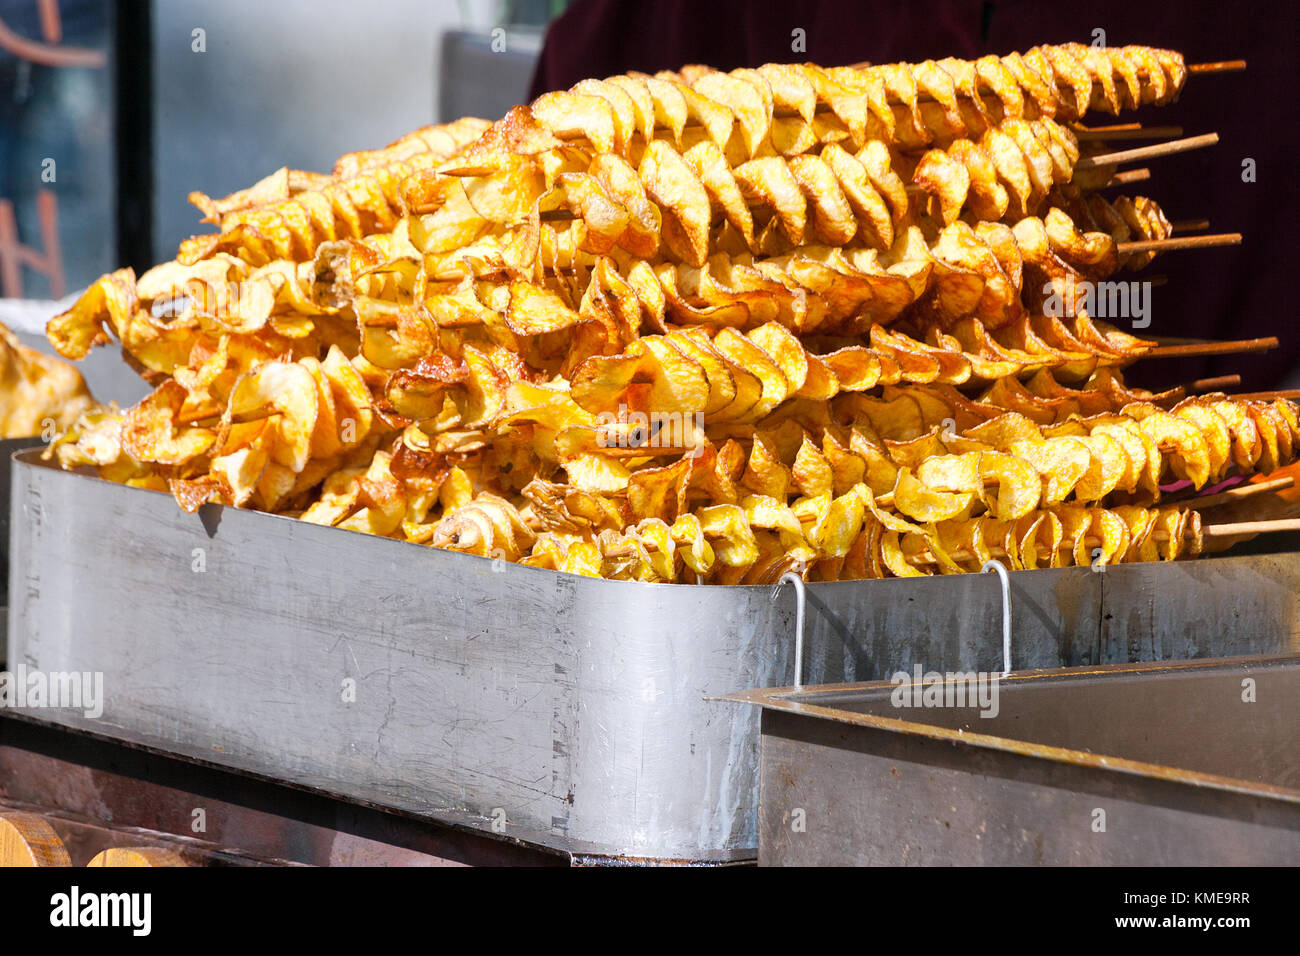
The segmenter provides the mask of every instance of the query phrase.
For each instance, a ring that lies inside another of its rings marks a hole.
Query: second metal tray
[[[907,701],[913,683],[872,683],[753,691],[730,698],[763,709],[759,825],[759,862],[776,865],[1300,865],[1300,656],[1101,667],[1019,673],[998,680],[997,708],[961,706],[900,707],[896,694]]]

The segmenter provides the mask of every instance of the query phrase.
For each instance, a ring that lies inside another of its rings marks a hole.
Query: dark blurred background
[[[1152,335],[1228,338],[1279,335],[1284,347],[1266,355],[1141,364],[1130,377],[1151,385],[1241,371],[1246,389],[1300,386],[1300,348],[1290,290],[1293,223],[1300,215],[1300,192],[1288,185],[1298,136],[1296,58],[1300,4],[1094,1],[1070,5],[1011,0],[736,2],[732,0],[531,0],[373,0],[223,0],[0,0],[0,276],[3,295],[39,298],[74,291],[120,263],[142,269],[173,256],[180,240],[203,229],[185,197],[193,189],[220,196],[246,186],[282,165],[327,171],[342,152],[382,145],[417,126],[466,114],[497,118],[515,103],[581,79],[635,69],[650,72],[697,61],[724,69],[773,61],[841,64],[1003,53],[1041,43],[1090,42],[1100,28],[1110,46],[1136,42],[1179,49],[1192,62],[1247,58],[1248,72],[1191,78],[1178,105],[1123,117],[1184,127],[1186,135],[1218,130],[1219,146],[1150,163],[1154,178],[1127,189],[1156,198],[1172,219],[1209,218],[1212,230],[1245,233],[1242,247],[1165,254],[1147,271],[1168,276],[1168,284],[1154,290]],[[26,251],[15,257],[3,234],[5,202],[13,209],[14,233]],[[1241,181],[1244,158],[1256,160],[1256,183]],[[47,243],[51,205],[57,205],[56,242]],[[55,180],[42,180],[52,158]]]

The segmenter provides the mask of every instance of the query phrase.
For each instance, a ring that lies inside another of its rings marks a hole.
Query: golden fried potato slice
[[[805,385],[809,372],[809,357],[802,344],[788,329],[776,322],[771,322],[745,333],[745,337],[758,346],[775,361],[786,379],[789,393],[798,392]]]
[[[879,356],[867,348],[860,346],[847,346],[833,352],[815,356],[831,370],[843,391],[866,391],[876,386],[881,380],[881,362]]]
[[[703,507],[696,512],[702,530],[713,550],[716,560],[721,564],[733,567],[745,567],[753,563],[759,556],[758,547],[743,510],[738,505],[722,504]]]
[[[963,433],[965,437],[984,443],[1000,450],[1010,450],[1015,442],[1023,440],[1037,440],[1041,438],[1041,432],[1033,420],[1017,412],[1009,412],[991,419],[981,424],[965,429]]]
[[[505,313],[505,322],[514,333],[527,336],[540,335],[572,327],[582,321],[580,314],[569,307],[561,297],[553,291],[522,281],[515,281],[509,285],[509,305]]]
[[[523,556],[535,541],[535,535],[527,526],[516,508],[509,501],[483,490],[469,503],[448,513],[436,526],[431,541],[432,546],[480,556],[516,561]],[[373,479],[368,475],[362,482]]]
[[[898,532],[893,530],[885,530],[881,535],[879,547],[881,563],[890,574],[896,577],[915,577],[928,576],[929,572],[918,568],[909,563],[901,547]]]
[[[616,75],[607,78],[604,82],[622,90],[632,103],[636,127],[645,143],[654,138],[655,116],[655,104],[645,83],[636,77],[628,75]]]
[[[1285,425],[1274,418],[1268,411],[1268,406],[1249,401],[1246,405],[1246,412],[1254,421],[1261,440],[1261,452],[1257,467],[1261,472],[1270,473],[1280,466],[1281,460],[1278,437],[1280,424],[1283,432],[1289,432]]]
[[[928,430],[921,408],[913,397],[905,393],[890,400],[884,400],[864,395],[854,394],[841,396],[837,401],[844,400],[846,408],[851,409],[854,422],[865,422],[883,439],[902,441],[917,438]]]
[[[1208,398],[1204,399],[1213,412],[1224,421],[1228,428],[1232,441],[1231,453],[1233,462],[1240,470],[1252,469],[1262,453],[1262,442],[1254,419],[1247,413],[1244,403],[1223,399]]]
[[[616,143],[616,117],[614,108],[609,101],[599,96],[564,91],[545,93],[527,107],[540,125],[562,139],[585,138],[598,153],[611,153]]]
[[[1056,506],[1051,509],[1061,523],[1062,535],[1062,549],[1068,549],[1070,560],[1066,561],[1062,559],[1060,563],[1064,566],[1072,565],[1084,567],[1090,565],[1088,534],[1092,524],[1091,509],[1072,504]]]
[[[984,480],[980,471],[980,452],[969,452],[964,454],[936,456],[921,462],[917,468],[917,475],[921,483],[933,490],[955,494],[983,494]]]
[[[682,514],[671,526],[671,536],[686,567],[698,575],[707,574],[713,566],[715,558],[713,549],[706,538],[699,517],[694,514]]]
[[[744,143],[744,155],[753,156],[767,137],[772,117],[772,104],[752,81],[722,72],[713,72],[700,77],[691,86],[696,92],[729,109],[734,115]],[[718,144],[725,147],[726,143]]]
[[[711,213],[709,195],[700,180],[677,152],[667,143],[656,140],[649,143],[641,160],[638,175],[648,195],[660,208],[662,215],[662,241],[677,260],[700,268],[707,262]]]
[[[180,422],[180,416],[188,397],[184,387],[170,380],[163,383],[153,392],[127,411],[123,420],[121,444],[124,451],[137,461],[171,465],[184,464],[209,450],[217,437],[210,429],[184,426]]]
[[[951,493],[932,490],[927,484],[919,480],[906,468],[900,468],[893,494],[895,508],[909,517],[924,523],[940,522],[969,517],[976,500],[975,492]]]
[[[646,259],[653,258],[658,252],[660,234],[662,226],[659,209],[649,199],[636,170],[620,157],[615,155],[601,155],[593,159],[589,170],[609,196],[613,197],[627,210],[629,217],[625,230],[617,243],[634,256]]]
[[[713,348],[736,366],[747,369],[757,375],[763,385],[760,399],[745,415],[745,420],[757,421],[769,413],[795,391],[774,358],[762,348],[732,328],[722,328],[713,338]]]
[[[582,363],[574,373],[571,392],[576,403],[591,412],[614,411],[621,403],[627,410],[648,414],[695,413],[706,406],[710,395],[709,384],[702,366],[675,348],[663,336],[647,336],[632,343],[624,354],[612,356],[592,356]]]
[[[807,539],[822,557],[840,558],[846,556],[862,528],[866,510],[861,496],[854,491],[850,491],[832,499],[823,516],[812,524],[807,531]]]
[[[665,336],[665,342],[677,351],[700,366],[708,384],[708,399],[700,411],[708,419],[722,411],[735,401],[737,393],[737,383],[730,364],[714,351],[692,336],[678,331]],[[760,394],[761,386],[755,381],[754,397]]]
[[[587,227],[583,244],[585,249],[600,255],[610,252],[628,230],[631,218],[627,208],[609,197],[599,184],[595,177],[586,173],[564,173],[559,178],[559,184],[565,190],[566,204],[582,222]]]
[[[1100,538],[1101,553],[1096,560],[1103,564],[1114,563],[1125,559],[1133,542],[1133,533],[1127,521],[1114,510],[1091,508],[1093,517],[1092,534]]]
[[[870,333],[870,340],[875,348],[890,348],[896,360],[903,364],[900,353],[906,353],[909,364],[914,356],[921,356],[937,365],[938,372],[933,382],[945,385],[960,385],[970,380],[974,368],[969,358],[960,352],[923,343],[901,334],[874,325]],[[928,369],[920,377],[924,379],[929,377]],[[906,368],[904,378],[911,374]]]
[[[670,465],[638,469],[629,478],[627,484],[628,507],[636,518],[655,517],[667,521],[672,521],[685,510],[686,495],[690,469],[690,461],[684,458]]]
[[[695,145],[683,155],[683,159],[695,174],[725,217],[739,232],[749,249],[755,248],[753,217],[727,161],[721,150],[715,143],[706,140]]]
[[[855,156],[837,144],[832,143],[824,147],[820,155],[821,160],[831,169],[858,222],[858,235],[871,246],[883,250],[892,247],[895,238],[892,218],[884,200],[872,182],[864,166]]]
[[[638,112],[636,104],[624,89],[607,81],[589,78],[579,82],[570,89],[570,93],[599,97],[610,105],[614,128],[614,149],[625,154],[628,150],[632,136],[638,131]]]
[[[755,493],[784,501],[788,496],[793,483],[793,475],[791,469],[785,465],[769,438],[761,433],[755,433],[750,452],[741,480],[741,484]]]
[[[1075,486],[1075,497],[1082,502],[1100,501],[1117,488],[1131,472],[1134,464],[1129,458],[1124,446],[1103,432],[1099,432],[1074,439],[1061,438],[1056,441],[1074,441],[1082,444],[1089,450],[1090,460],[1088,469]]]
[[[1038,506],[1043,496],[1043,480],[1037,471],[1026,462],[1012,455],[995,452],[978,452],[978,471],[985,488],[983,494],[984,499],[998,519],[1011,521],[1022,517]],[[996,493],[992,495],[987,488],[991,484],[998,486]]]
[[[926,433],[914,439],[903,441],[884,439],[884,444],[891,459],[901,467],[914,468],[931,456],[947,454],[949,450],[941,437],[941,426],[935,425]]]
[[[303,470],[311,456],[311,443],[319,408],[315,379],[304,365],[292,362],[275,361],[261,364],[239,379],[232,392],[227,413],[231,421],[237,423],[257,420],[272,415],[278,416],[277,433],[270,449],[271,460],[297,473]]]
[[[805,195],[812,218],[812,238],[832,246],[847,245],[857,234],[857,219],[847,197],[841,188],[833,170],[821,157],[806,154],[788,158],[788,167]]]
[[[105,329],[105,323],[111,326],[120,339],[137,305],[136,284],[133,269],[123,269],[101,277],[79,298],[69,310],[50,320],[46,327],[47,335],[59,354],[66,358],[77,360],[85,357],[93,346],[107,344],[111,341]]]
[[[673,334],[673,344],[685,354],[699,362],[707,370],[713,367],[712,362],[720,362],[726,365],[734,386],[734,396],[729,404],[710,414],[709,421],[743,421],[752,420],[750,413],[763,397],[764,381],[753,371],[737,362],[716,347],[704,328],[692,328]]]
[[[798,181],[785,161],[776,157],[766,157],[746,162],[734,170],[736,179],[747,202],[766,206],[772,209],[783,233],[791,244],[797,246],[803,244],[807,223],[807,202]]]
[[[834,487],[834,473],[830,464],[811,437],[805,433],[791,468],[791,476],[795,485],[803,495],[810,497],[832,492]]]
[[[971,189],[971,178],[966,166],[943,150],[933,149],[926,152],[919,161],[913,174],[913,182],[937,200],[940,219],[945,226],[954,223],[961,213]]]
[[[1030,464],[1044,479],[1043,506],[1049,507],[1065,500],[1076,488],[1094,466],[1092,450],[1081,440],[1062,436],[1043,440],[1030,438],[1013,441],[1006,450]]]
[[[705,134],[725,152],[728,148],[736,118],[731,109],[698,92],[689,86],[678,86],[679,90],[686,104],[688,117],[704,130]]]
[[[1034,511],[1024,516],[1014,524],[1018,555],[1022,569],[1031,570],[1039,568],[1040,557],[1050,563],[1049,551],[1040,544],[1039,533],[1050,513]]]
[[[1131,403],[1120,410],[1122,414],[1139,422],[1140,429],[1152,438],[1162,452],[1170,454],[1169,463],[1175,474],[1180,478],[1191,480],[1196,488],[1202,488],[1209,480],[1211,471],[1209,447],[1201,431],[1193,424],[1148,403]]]
[[[1199,429],[1206,442],[1211,480],[1223,479],[1232,459],[1232,438],[1226,422],[1211,409],[1194,397],[1179,403],[1170,410],[1172,414],[1190,422]]]

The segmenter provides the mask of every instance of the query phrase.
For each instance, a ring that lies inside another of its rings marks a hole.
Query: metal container
[[[4,667],[6,659],[5,652],[8,621],[9,541],[10,500],[12,457],[16,452],[40,445],[41,438],[23,438],[19,439],[0,439],[0,492],[0,668]]]
[[[996,715],[981,717],[978,706],[898,707],[895,700],[915,701],[910,681],[753,691],[730,698],[762,707],[759,862],[766,865],[1300,865],[1300,657],[1135,665],[1020,673],[1000,678]]]
[[[170,497],[57,470],[28,453],[15,458],[12,537],[10,661],[45,671],[103,671],[106,701],[103,716],[91,721],[77,711],[44,710],[35,717],[404,811],[490,830],[577,854],[706,861],[753,857],[756,846],[758,712],[705,697],[793,681],[794,594],[765,587],[700,587],[597,580],[486,560],[238,509],[207,507],[197,516],[183,514]],[[1092,571],[1086,568],[1013,573],[1015,663],[1023,667],[1271,652],[1300,647],[1295,603],[1300,592],[1300,556],[1287,554]],[[970,575],[921,580],[849,582],[808,586],[808,680],[865,680],[913,665],[966,669],[1000,660],[1002,597],[992,576]]]
[[[116,401],[121,407],[130,406],[150,392],[150,388],[114,349],[97,349],[80,362],[72,363],[82,375],[95,398],[105,403]],[[0,322],[10,329],[22,344],[43,354],[53,356],[57,354],[43,332],[44,325],[51,318],[73,305],[78,296],[72,295],[60,301],[0,299]],[[0,669],[5,664],[5,632],[7,627],[8,531],[10,474],[9,459],[17,451],[43,445],[40,435],[28,438],[0,439],[0,509]]]

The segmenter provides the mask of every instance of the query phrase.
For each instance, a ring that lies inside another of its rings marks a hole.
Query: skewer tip
[[[1186,67],[1189,74],[1209,74],[1231,72],[1240,72],[1246,70],[1248,62],[1244,59],[1232,60],[1191,64]]]

